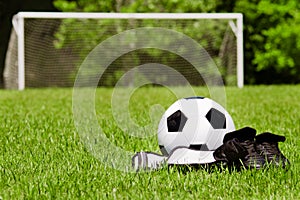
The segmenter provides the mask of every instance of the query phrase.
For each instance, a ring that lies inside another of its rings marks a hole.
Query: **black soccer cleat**
[[[255,141],[254,141],[256,134],[256,130],[252,128],[248,127],[246,127],[226,134],[224,137],[223,143],[225,143],[231,140],[236,139],[238,140],[240,146],[244,148],[246,153],[242,153],[244,156],[239,159],[239,161],[235,161],[234,164],[237,167],[243,167],[249,169],[247,168],[253,169],[251,168],[258,169],[262,168],[265,164],[265,160],[263,156],[259,154],[256,150]]]
[[[258,153],[265,158],[266,162],[270,164],[275,164],[276,166],[280,166],[284,168],[290,165],[290,163],[288,159],[283,155],[278,146],[278,142],[284,142],[286,137],[277,135],[267,132],[266,132],[256,136],[256,148]]]
[[[246,148],[242,146],[237,138],[234,138],[230,140],[225,142],[224,144],[219,147],[214,151],[213,155],[216,161],[224,162],[228,164],[226,165],[234,165],[234,163],[245,157],[248,153]]]
[[[265,159],[262,155],[257,152],[255,142],[254,140],[246,140],[239,143],[243,146],[243,147],[247,149],[248,154],[242,159],[241,158],[242,163],[242,166],[248,169],[260,169],[266,164]]]
[[[224,135],[223,143],[227,143],[226,142],[235,138],[236,138],[242,141],[245,140],[254,140],[254,138],[256,134],[256,130],[250,127],[245,127],[228,133]]]

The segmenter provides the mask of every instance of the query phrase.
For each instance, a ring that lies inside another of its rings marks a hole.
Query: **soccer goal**
[[[13,26],[5,64],[4,77],[5,87],[22,90],[26,87],[73,87],[80,65],[91,51],[102,42],[125,31],[146,27],[159,27],[172,30],[188,36],[201,45],[216,64],[223,80],[226,85],[236,85],[241,88],[244,82],[243,73],[243,16],[239,13],[77,13],[35,12],[20,12],[13,17]],[[193,85],[204,85],[201,74],[196,73],[190,63],[185,59],[171,52],[159,49],[147,48],[149,49],[140,49],[124,54],[110,64],[99,81],[99,86],[114,86],[120,77],[133,67],[153,62],[163,64],[175,69],[181,74]],[[165,73],[163,78],[167,81],[168,77]],[[108,49],[106,54],[111,54]]]

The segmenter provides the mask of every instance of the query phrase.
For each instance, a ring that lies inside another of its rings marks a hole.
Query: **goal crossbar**
[[[243,15],[240,13],[98,13],[92,12],[94,13],[82,12],[20,12],[14,16],[21,18],[61,18],[59,19],[68,18],[79,18],[100,19],[98,18],[107,19],[131,19],[129,18],[138,19],[242,19]]]
[[[61,19],[67,18],[88,19],[229,19],[236,20],[236,24],[231,22],[231,27],[237,38],[237,86],[242,89],[244,82],[243,49],[243,15],[240,13],[102,13],[74,12],[20,12],[13,16],[13,26],[18,36],[18,89],[21,90],[25,89],[25,57],[24,24],[24,19],[44,18]]]

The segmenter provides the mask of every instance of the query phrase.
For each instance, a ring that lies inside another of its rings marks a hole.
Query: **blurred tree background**
[[[181,12],[189,13],[198,12],[239,12],[244,14],[244,28],[245,66],[245,80],[246,84],[296,83],[300,83],[300,16],[299,11],[300,5],[297,0],[232,0],[228,1],[212,0],[189,1],[183,0],[107,0],[103,1],[93,0],[78,0],[74,1],[62,0],[55,0],[54,4],[59,10],[66,11],[76,11],[93,12],[97,11],[106,12]]]

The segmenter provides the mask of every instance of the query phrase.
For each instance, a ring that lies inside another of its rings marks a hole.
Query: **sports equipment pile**
[[[244,169],[261,169],[272,165],[278,167],[287,168],[290,164],[289,160],[283,155],[278,146],[278,142],[285,142],[285,137],[277,135],[272,133],[266,132],[256,135],[256,130],[250,127],[246,127],[226,134],[223,140],[223,144],[213,152],[213,156],[216,161],[211,163],[206,163],[207,166],[221,166],[226,168],[239,170]],[[158,169],[166,165],[169,166],[187,166],[196,167],[203,166],[205,165],[195,162],[188,162],[190,163],[183,162],[187,156],[191,159],[195,159],[196,162],[197,152],[186,147],[180,147],[173,150],[168,157],[149,152],[139,152],[134,155],[132,159],[133,168],[137,171]]]

